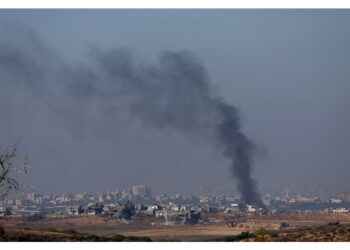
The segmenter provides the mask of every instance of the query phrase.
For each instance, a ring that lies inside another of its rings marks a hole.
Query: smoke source
[[[255,146],[241,131],[241,118],[235,107],[226,103],[214,90],[205,67],[187,50],[175,52],[169,51],[162,52],[157,63],[150,63],[138,62],[130,51],[117,49],[103,50],[96,48],[91,48],[87,62],[79,64],[66,62],[39,39],[35,33],[24,27],[4,25],[0,28],[5,35],[0,38],[0,53],[1,93],[12,88],[19,91],[25,90],[27,94],[37,101],[41,102],[57,116],[64,120],[64,126],[69,126],[75,134],[80,132],[84,126],[94,126],[88,119],[92,109],[96,119],[100,119],[107,124],[112,116],[128,115],[141,121],[148,127],[166,130],[175,130],[190,136],[198,136],[208,139],[216,146],[220,147],[225,157],[231,161],[230,166],[242,199],[249,204],[261,205],[261,200],[257,191],[255,180],[251,176]],[[117,129],[111,126],[107,129]]]

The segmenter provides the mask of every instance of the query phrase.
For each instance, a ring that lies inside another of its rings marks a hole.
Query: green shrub
[[[284,222],[283,221],[280,225],[281,228],[286,228],[290,226],[288,223]]]
[[[341,224],[339,223],[341,222],[338,221],[334,222],[328,223],[328,226],[337,226]]]
[[[124,241],[125,240],[125,236],[121,235],[117,234],[119,235],[115,235],[111,237],[111,241],[118,242]]]
[[[0,237],[4,235],[5,235],[5,231],[2,225],[0,223]]]
[[[58,230],[56,228],[50,227],[46,229],[46,231],[51,232],[58,232]]]
[[[270,232],[270,237],[273,238],[277,238],[278,236],[279,235],[275,232]]]
[[[240,232],[242,233],[238,235],[225,237],[224,241],[238,241],[246,239],[253,238],[255,237],[255,234],[248,232]]]
[[[266,229],[262,227],[263,228],[259,228],[255,233],[255,237],[256,235],[255,241],[262,242],[266,241],[269,235],[269,234],[266,230]]]
[[[81,238],[88,241],[108,241],[109,239],[105,237],[98,236],[93,234],[83,233],[85,234],[81,234],[79,235],[84,238]]]
[[[68,234],[77,234],[78,232],[76,230],[72,229],[67,229],[62,231],[65,233]]]
[[[111,241],[117,242],[126,241],[144,242],[150,242],[152,241],[150,237],[142,236],[125,236],[118,234],[111,237]]]
[[[126,240],[131,241],[146,242],[150,242],[152,241],[150,237],[142,236],[141,237],[137,236],[130,236],[126,238],[128,239]]]
[[[38,242],[44,241],[48,241],[48,238],[44,236],[40,235],[22,234],[24,233],[20,234],[17,238],[18,241],[25,242],[31,242],[36,241],[36,242],[40,241]]]

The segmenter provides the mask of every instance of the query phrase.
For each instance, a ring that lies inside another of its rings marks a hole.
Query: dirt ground
[[[288,224],[290,228],[304,227],[308,226],[323,225],[331,222],[350,223],[350,214],[339,214],[316,213],[312,214],[293,214],[271,215],[235,217],[227,214],[205,215],[214,219],[214,223],[193,225],[159,225],[163,220],[160,218],[139,218],[134,220],[127,224],[119,221],[111,220],[107,218],[96,216],[83,216],[72,218],[55,218],[53,217],[38,221],[33,222],[23,221],[23,218],[14,216],[0,220],[0,222],[5,228],[55,228],[60,230],[65,229],[73,229],[80,232],[84,232],[102,236],[112,236],[117,234],[121,234],[127,236],[148,236],[155,241],[201,241],[214,240],[220,237],[236,235],[246,231],[254,231],[264,227],[267,230],[276,230],[280,229],[281,223],[284,222]],[[233,221],[238,224],[232,228],[228,227],[228,221]]]

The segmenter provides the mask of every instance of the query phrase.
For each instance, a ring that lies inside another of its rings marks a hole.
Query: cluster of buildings
[[[66,193],[61,195],[42,194],[36,193],[31,193],[27,194],[25,201],[40,205],[41,204],[47,204],[58,205],[67,203],[72,202],[95,202],[93,201],[102,202],[114,201],[127,200],[147,200],[151,199],[151,188],[143,185],[137,185],[125,190],[118,190],[113,192],[97,193],[91,193],[85,192],[73,194]],[[17,199],[12,202],[21,204],[22,200]]]
[[[123,210],[127,201],[132,201],[133,206],[132,217],[143,216],[158,217],[163,218],[166,224],[178,223],[187,224],[201,223],[205,220],[200,216],[204,213],[252,214],[281,213],[298,212],[307,213],[312,212],[345,213],[349,213],[350,203],[350,194],[344,194],[338,197],[327,198],[313,197],[307,197],[299,195],[292,197],[285,195],[274,197],[270,195],[266,195],[262,197],[263,208],[247,204],[245,206],[238,196],[233,195],[229,196],[221,194],[213,195],[203,194],[199,196],[180,194],[160,194],[153,197],[149,186],[137,185],[127,189],[101,193],[89,193],[85,192],[81,193],[54,195],[48,194],[30,193],[22,198],[9,199],[0,201],[0,216],[5,216],[10,214],[25,215],[38,213],[42,211],[64,217],[68,216],[95,215],[107,216],[114,219],[123,219]]]
[[[133,217],[147,216],[148,217],[159,217],[165,219],[165,224],[195,224],[201,222],[201,208],[197,206],[190,206],[170,204],[161,206],[162,205],[148,205],[134,204],[132,213]],[[85,206],[77,205],[70,206],[66,207],[66,210],[59,213],[62,216],[64,216],[98,215],[105,216],[118,220],[124,220],[123,213],[125,206],[120,203],[110,204],[104,204],[96,202],[97,203],[91,203]]]

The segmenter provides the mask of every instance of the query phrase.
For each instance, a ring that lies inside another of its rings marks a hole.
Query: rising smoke
[[[126,114],[132,118],[140,120],[148,127],[166,130],[175,130],[190,136],[194,135],[209,139],[222,150],[223,154],[230,162],[232,173],[237,182],[237,187],[245,203],[262,205],[257,189],[255,181],[251,176],[255,146],[242,132],[240,124],[241,120],[239,113],[234,106],[227,104],[214,90],[205,67],[188,51],[180,51],[176,52],[168,51],[163,52],[156,63],[149,63],[139,62],[130,51],[117,49],[103,50],[96,48],[91,48],[88,61],[84,63],[67,63],[54,52],[32,32],[25,28],[4,25],[2,34],[8,34],[0,40],[0,54],[1,92],[5,94],[6,88],[20,88],[41,102],[57,116],[61,117],[74,133],[80,130],[89,123],[88,113],[94,110],[96,115],[104,122],[108,123],[110,117]]]

